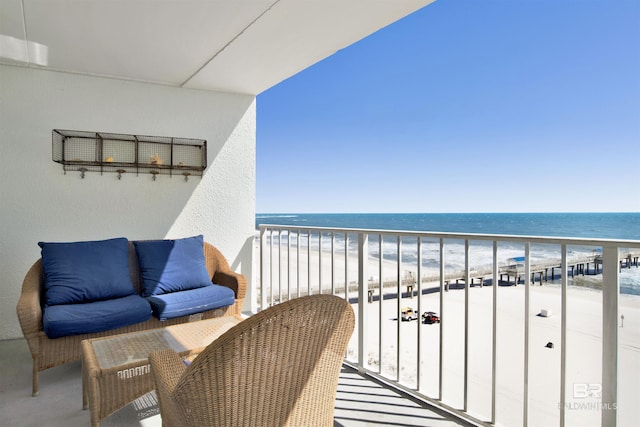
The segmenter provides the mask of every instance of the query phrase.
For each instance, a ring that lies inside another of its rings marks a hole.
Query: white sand
[[[529,425],[538,426],[558,425],[560,394],[560,289],[556,286],[531,286],[530,291],[529,398]],[[601,292],[570,288],[568,301],[567,362],[566,402],[570,407],[566,414],[567,425],[600,425],[600,411],[584,408],[601,401],[596,398],[581,398],[582,386],[578,385],[578,397],[573,397],[574,384],[601,384],[601,339],[602,335]],[[497,370],[497,398],[496,409],[498,425],[522,425],[522,407],[524,383],[524,286],[498,287]],[[474,287],[469,290],[468,377],[468,412],[481,419],[490,420],[493,287]],[[465,290],[460,289],[445,292],[443,310],[439,306],[439,292],[422,296],[421,311],[437,311],[443,318],[443,402],[458,409],[463,409],[464,365],[464,320]],[[624,314],[624,327],[619,329],[619,394],[618,409],[620,425],[640,425],[637,408],[640,374],[640,298],[624,295],[620,299],[620,312]],[[400,322],[400,382],[412,388],[417,388],[418,326],[421,334],[420,392],[430,397],[438,398],[440,328],[438,324],[428,325],[414,322]],[[382,373],[394,380],[397,374],[397,299],[385,299],[382,308]],[[367,304],[367,359],[372,370],[379,370],[378,330],[379,302]],[[418,307],[417,297],[403,298],[400,305]],[[553,315],[547,318],[538,316],[542,308],[553,310]],[[357,331],[350,347],[354,358],[357,347]],[[548,342],[555,344],[553,349],[545,347]],[[598,386],[589,386],[596,392]]]
[[[401,384],[414,389],[418,387],[418,359],[420,363],[420,392],[431,398],[438,399],[440,325],[421,324],[417,321],[398,322],[398,306],[418,308],[418,297],[402,298],[398,304],[395,287],[385,287],[387,297],[380,308],[379,300],[366,304],[366,360],[371,370],[377,372],[382,364],[382,374],[394,380],[398,374]],[[586,387],[596,393],[601,382],[602,360],[602,292],[570,286],[568,292],[568,311],[566,382],[566,425],[599,426],[601,421],[600,399],[596,396],[584,397]],[[560,370],[561,300],[559,284],[530,286],[529,345],[529,426],[560,425]],[[496,417],[497,425],[514,426],[523,424],[524,362],[524,307],[525,285],[499,286],[497,304],[497,358]],[[479,419],[489,420],[491,413],[491,391],[493,286],[469,288],[468,375],[468,412]],[[434,292],[421,296],[420,311],[436,311],[443,319],[443,403],[458,409],[463,409],[464,371],[464,325],[465,289],[453,289],[444,293],[444,306],[440,307],[440,292]],[[619,363],[618,426],[640,425],[640,323],[640,296],[620,295],[620,313],[624,315],[624,327],[619,327]],[[290,293],[295,296],[298,273],[295,251],[289,254],[292,261],[267,272],[274,282],[274,295]],[[344,288],[344,256],[337,256],[333,269],[328,257],[323,257],[322,272],[323,291],[330,289],[332,275],[338,288]],[[318,253],[311,251],[311,287],[316,293],[318,288]],[[301,254],[300,279],[304,294],[307,289],[308,270],[306,256]],[[396,280],[397,264],[384,262],[383,280]],[[357,360],[357,326],[349,347],[348,359]],[[357,262],[349,261],[348,282],[357,282]],[[366,277],[378,278],[378,261],[371,260]],[[397,360],[398,325],[400,329],[400,363]],[[543,308],[552,311],[551,317],[537,316]],[[379,335],[382,335],[382,363],[379,352]],[[545,347],[548,342],[554,343],[553,349]],[[350,291],[350,297],[357,297],[357,293]],[[358,312],[358,304],[353,304],[354,310]],[[418,350],[418,331],[421,345]],[[401,268],[401,278],[406,272]]]

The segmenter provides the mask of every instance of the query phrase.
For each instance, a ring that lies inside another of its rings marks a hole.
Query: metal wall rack
[[[181,176],[186,180],[191,176],[202,176],[207,164],[206,140],[200,139],[136,135],[53,129],[52,134],[52,161],[62,164],[64,172],[79,171],[83,179],[86,172],[117,173],[120,180],[125,173],[150,174],[155,181],[158,175]]]

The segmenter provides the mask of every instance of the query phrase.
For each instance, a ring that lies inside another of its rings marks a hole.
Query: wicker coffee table
[[[90,409],[92,427],[98,427],[100,421],[139,397],[154,389],[153,379],[150,373],[150,366],[148,362],[148,355],[157,350],[172,349],[186,358],[193,357],[199,353],[210,343],[243,319],[235,316],[226,316],[218,318],[198,321],[156,329],[82,341],[83,393],[83,409]]]

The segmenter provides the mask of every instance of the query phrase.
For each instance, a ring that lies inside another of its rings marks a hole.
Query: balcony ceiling
[[[149,82],[180,87],[257,95],[302,70],[428,4],[434,0],[107,0],[0,0],[0,62],[67,72]]]

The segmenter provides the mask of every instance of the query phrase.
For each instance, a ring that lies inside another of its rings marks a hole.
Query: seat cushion
[[[43,314],[43,324],[46,335],[50,338],[56,338],[71,335],[100,332],[146,321],[151,317],[151,309],[149,303],[139,295],[131,295],[126,297],[105,301],[99,301],[90,303],[59,305],[45,307]]]
[[[233,305],[235,301],[235,295],[232,289],[223,286],[214,284],[210,284],[204,287],[183,291],[151,296],[147,298],[152,308],[154,316],[161,320],[163,320],[203,312],[209,310]]]
[[[85,303],[129,296],[135,293],[130,277],[128,240],[124,238],[108,239],[110,240],[60,243],[39,242],[42,256],[42,263],[45,279],[45,306],[65,304]]]
[[[142,296],[147,297],[203,287],[211,284],[211,280],[206,267],[203,245],[203,235],[173,240],[133,241],[136,250],[142,282]]]

